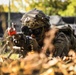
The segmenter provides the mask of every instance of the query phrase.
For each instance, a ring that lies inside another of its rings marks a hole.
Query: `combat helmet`
[[[36,9],[33,9],[30,11],[24,14],[21,19],[22,23],[22,25],[27,26],[28,26],[28,28],[34,29],[42,27],[50,24],[49,21],[49,16],[45,15],[42,11],[35,8]]]

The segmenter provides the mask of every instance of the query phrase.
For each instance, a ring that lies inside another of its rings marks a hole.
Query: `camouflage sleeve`
[[[55,56],[59,56],[62,57],[68,54],[69,48],[69,44],[70,42],[67,37],[63,32],[59,32],[56,36],[55,40],[54,41],[55,50],[53,55]]]

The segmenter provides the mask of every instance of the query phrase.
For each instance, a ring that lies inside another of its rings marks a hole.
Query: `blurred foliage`
[[[4,9],[2,5],[0,5],[0,12],[4,11]]]
[[[61,16],[76,16],[76,0],[67,0],[70,1],[69,6],[68,4],[66,10],[62,11],[59,11],[59,14],[61,14]]]
[[[67,16],[76,16],[76,0],[63,0],[65,1],[59,0],[38,0],[38,2],[33,0],[32,1],[34,2],[30,4],[30,7],[33,8],[35,7],[36,8],[43,10],[46,14],[50,15],[54,15]]]
[[[34,8],[40,9],[41,10],[45,12],[46,14],[50,15],[54,15],[67,16],[76,16],[76,0],[10,0],[10,6],[11,12],[25,12],[30,10]],[[1,8],[0,12],[5,11],[3,12],[8,12],[8,5],[0,5],[0,10]]]
[[[40,54],[36,53],[30,53],[32,52],[28,53],[28,54],[25,58],[17,59],[16,60],[4,58],[3,56],[0,56],[0,75],[76,75],[76,54],[75,52],[75,56],[71,57],[73,56],[69,57],[65,57],[62,59],[58,57],[54,58],[56,57],[52,58],[51,56],[47,57],[46,58],[45,54],[41,53]]]
[[[32,2],[34,3],[30,4],[30,7],[35,8],[33,7],[40,8],[41,9],[42,7],[42,9],[46,14],[51,15],[60,15],[59,12],[59,11],[63,11],[66,10],[67,6],[67,5],[71,2],[67,0],[63,2],[60,0],[41,0],[37,2]]]

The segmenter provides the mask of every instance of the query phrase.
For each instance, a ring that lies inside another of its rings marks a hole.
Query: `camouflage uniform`
[[[22,30],[23,28],[23,32],[26,32],[24,27],[27,26],[29,30],[30,28],[32,32],[30,33],[33,34],[34,34],[37,41],[40,47],[44,46],[43,45],[44,36],[45,32],[46,32],[50,30],[50,26],[51,26],[49,22],[49,17],[42,12],[42,11],[35,9],[32,10],[24,14],[21,19],[23,25]],[[53,41],[54,47],[55,45],[55,50],[53,54],[55,56],[60,56],[60,57],[68,55],[68,53],[70,49],[74,49],[75,51],[76,46],[75,45],[76,41],[75,43],[76,39],[74,36],[72,31],[70,30],[72,29],[67,26],[66,28],[65,26],[60,29],[58,31]]]
[[[58,56],[62,57],[63,56],[67,56],[69,51],[69,50],[73,49],[72,50],[76,51],[76,44],[75,46],[76,42],[76,39],[74,35],[74,33],[71,27],[67,26],[63,26],[65,27],[60,28],[56,35],[55,39],[54,40],[54,44],[56,48],[54,49],[56,49],[54,55],[54,56]]]
[[[44,36],[44,33],[46,31],[49,30],[50,27],[50,23],[49,23],[49,17],[44,14],[42,11],[36,9],[34,9],[26,13],[22,16],[21,21],[22,21],[22,25],[23,25],[22,30],[26,34],[28,33],[28,31],[30,31],[31,30],[31,34],[33,34],[35,37],[39,45],[42,46],[44,44],[42,43],[43,37]],[[26,26],[28,27],[29,30],[26,30]],[[30,32],[29,33],[30,33]]]

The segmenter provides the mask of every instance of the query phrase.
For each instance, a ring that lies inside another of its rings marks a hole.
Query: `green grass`
[[[16,59],[20,58],[19,57],[19,54],[12,54],[10,58],[15,60]]]
[[[11,55],[10,58],[11,59],[15,60],[19,58],[19,54],[15,54],[15,53]],[[6,54],[1,54],[1,56],[6,57],[6,59],[9,53],[4,53]]]

